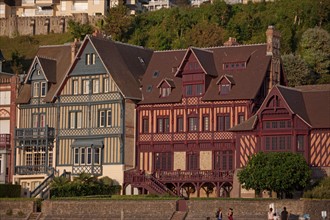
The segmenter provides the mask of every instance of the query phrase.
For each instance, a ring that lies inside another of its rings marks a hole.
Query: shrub
[[[9,197],[12,198],[16,198],[21,196],[21,187],[20,185],[4,184],[0,184],[0,198],[5,198]]]
[[[322,180],[312,189],[305,192],[304,193],[303,197],[305,198],[309,198],[314,199],[312,198],[319,199],[330,199],[330,177],[327,177]]]

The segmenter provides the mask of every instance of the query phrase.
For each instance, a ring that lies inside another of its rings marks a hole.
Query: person
[[[218,220],[222,220],[222,212],[221,208],[218,208],[217,212],[216,213],[216,219]]]
[[[272,208],[270,208],[268,214],[268,220],[274,220],[274,213]]]
[[[230,207],[227,215],[228,215],[228,220],[233,220],[233,209],[231,208]]]
[[[281,213],[281,220],[288,220],[289,215],[288,214],[287,209],[286,211],[286,207],[283,207],[283,211]]]

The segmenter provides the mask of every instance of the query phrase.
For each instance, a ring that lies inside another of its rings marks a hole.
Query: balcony
[[[46,174],[50,175],[53,171],[54,169],[53,167],[49,167],[45,165],[27,165],[25,166],[15,166],[15,174],[20,175],[31,175],[42,174]]]
[[[25,139],[54,139],[55,133],[55,129],[47,126],[46,127],[36,128],[20,128],[15,130],[16,138],[16,140]]]
[[[10,134],[0,134],[0,149],[9,149],[10,147]]]

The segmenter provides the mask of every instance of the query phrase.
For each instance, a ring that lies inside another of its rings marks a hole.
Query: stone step
[[[181,211],[176,211],[173,215],[171,219],[172,220],[185,220],[185,218],[187,214],[187,212]]]

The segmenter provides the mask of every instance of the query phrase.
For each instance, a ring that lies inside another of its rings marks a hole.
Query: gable
[[[107,72],[97,52],[89,40],[87,40],[85,45],[83,46],[82,47],[78,55],[77,56],[77,61],[70,74],[70,76],[87,75],[89,75],[102,74]]]
[[[31,81],[41,80],[45,80],[46,78],[44,73],[40,65],[37,61],[38,60],[36,60],[32,68],[31,69],[29,79]]]

